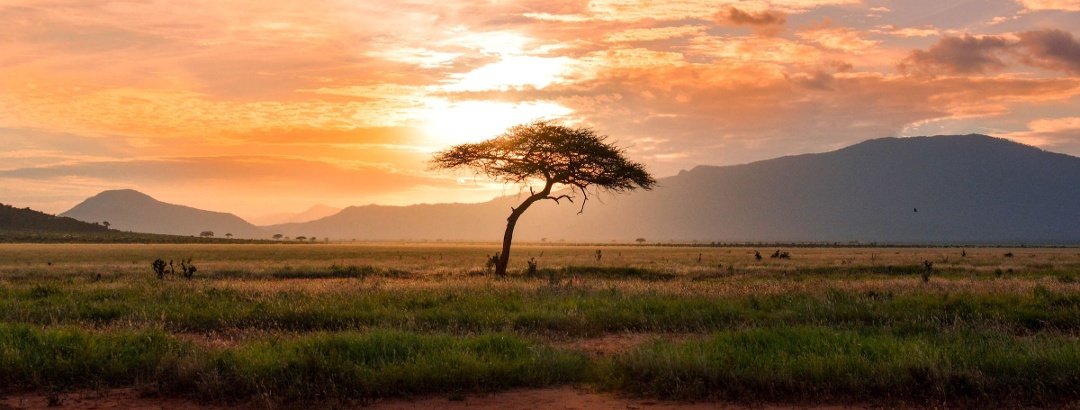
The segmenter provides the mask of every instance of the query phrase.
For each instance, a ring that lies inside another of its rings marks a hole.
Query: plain
[[[1020,406],[1076,405],[1080,395],[1080,250],[1073,248],[846,247],[565,244],[526,244],[517,246],[507,279],[496,279],[485,264],[497,245],[433,243],[130,244],[0,244],[0,384],[8,391],[62,391],[133,387],[143,394],[195,398],[208,402],[365,403],[388,397],[440,394],[452,399],[476,393],[570,385],[643,397],[744,403],[849,404],[982,406],[989,402]],[[181,259],[199,268],[189,280],[180,274]],[[167,262],[162,280],[150,266],[156,258]]]

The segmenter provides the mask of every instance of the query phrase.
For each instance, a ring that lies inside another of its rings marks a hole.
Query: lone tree
[[[639,187],[648,190],[656,186],[656,180],[645,170],[643,165],[626,159],[621,149],[604,142],[607,136],[601,136],[586,128],[571,128],[543,121],[512,126],[499,136],[482,142],[460,144],[435,154],[430,162],[431,169],[452,169],[467,168],[498,182],[528,186],[530,195],[517,207],[512,207],[504,235],[502,249],[495,267],[496,276],[505,276],[510,254],[513,231],[520,216],[535,202],[547,199],[559,203],[564,199],[570,202],[579,194],[583,197],[579,215],[582,211],[590,193],[607,192],[619,193],[631,191]],[[553,193],[553,190],[564,188],[568,188],[570,193]],[[536,191],[533,186],[543,184],[543,189]]]

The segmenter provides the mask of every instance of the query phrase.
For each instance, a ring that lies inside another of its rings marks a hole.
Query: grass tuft
[[[710,337],[683,343],[658,341],[638,347],[627,354],[611,358],[598,365],[594,374],[597,383],[607,389],[670,399],[719,399],[746,402],[775,401],[779,398],[795,402],[828,399],[835,402],[876,400],[930,403],[997,400],[1026,405],[1058,404],[1080,398],[1080,346],[1073,341],[1049,337],[1024,338],[981,332],[954,332],[935,337],[928,335],[902,336],[880,331],[842,331],[818,327],[760,328],[719,332]]]

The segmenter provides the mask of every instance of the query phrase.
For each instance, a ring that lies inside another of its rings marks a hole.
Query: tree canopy
[[[537,121],[512,127],[497,137],[481,142],[460,144],[435,154],[430,162],[433,169],[470,169],[498,182],[528,186],[530,194],[518,207],[512,209],[504,236],[503,248],[496,266],[496,275],[505,275],[514,228],[519,217],[528,207],[537,201],[547,199],[557,202],[565,198],[572,202],[576,193],[583,195],[581,213],[590,191],[622,193],[639,188],[652,189],[657,181],[647,172],[642,164],[626,159],[622,150],[605,142],[606,138],[587,128],[573,128],[544,121]],[[569,187],[571,193],[553,194],[553,188]],[[538,192],[532,186],[539,183],[544,187]]]
[[[547,191],[561,184],[581,193],[586,199],[590,189],[620,193],[638,188],[651,189],[656,183],[655,179],[647,172],[642,164],[625,159],[623,150],[605,142],[606,138],[587,128],[572,128],[543,121],[513,126],[495,138],[480,142],[461,144],[435,154],[431,162],[433,168],[440,169],[470,168],[497,182],[527,185],[536,182],[543,183]],[[558,200],[569,196],[561,195],[542,199]]]

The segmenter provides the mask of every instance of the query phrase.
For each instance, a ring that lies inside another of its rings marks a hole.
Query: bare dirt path
[[[864,407],[800,406],[757,406],[751,407],[714,402],[696,403],[675,402],[644,399],[621,398],[610,394],[596,393],[577,388],[563,387],[550,389],[520,390],[481,396],[469,396],[461,400],[449,400],[444,397],[434,397],[411,400],[402,399],[380,402],[367,408],[374,410],[395,410],[418,409],[455,410],[535,409],[540,410],[692,410],[717,409],[741,409],[779,410],[793,409],[838,410],[860,409]]]
[[[153,397],[145,397],[133,389],[114,389],[99,391],[84,391],[60,394],[51,396],[39,393],[27,393],[0,395],[0,410],[76,410],[126,410],[130,409],[169,410],[227,409],[229,407],[200,404],[196,401],[181,399]]]

